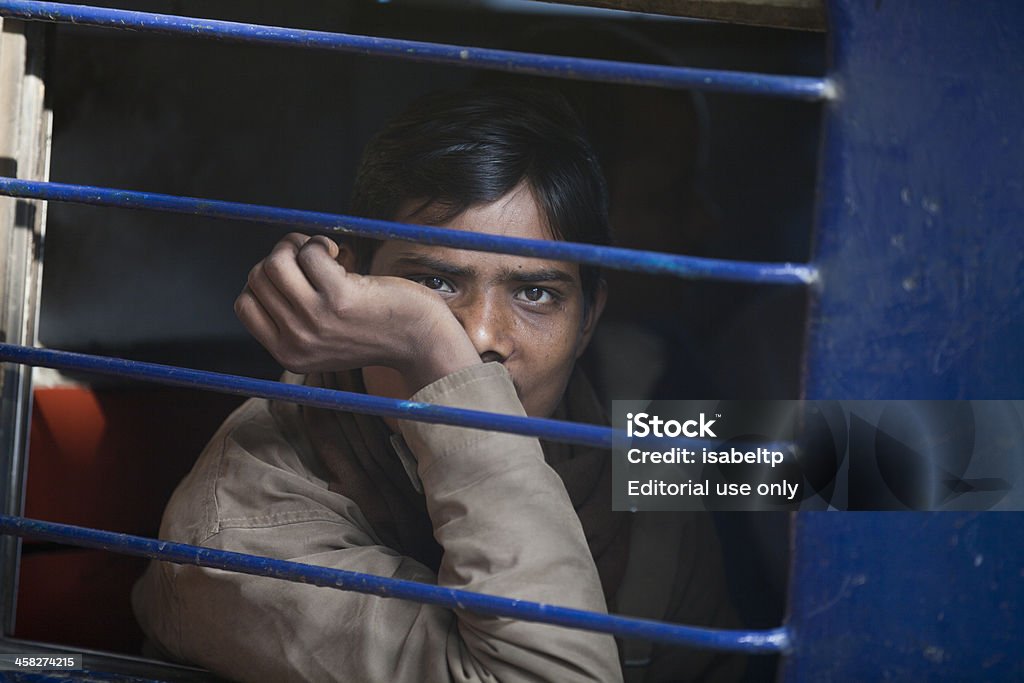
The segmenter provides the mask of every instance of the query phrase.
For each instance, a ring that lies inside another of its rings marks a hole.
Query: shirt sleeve
[[[438,574],[380,544],[355,505],[302,474],[272,467],[252,455],[253,448],[286,449],[287,441],[275,434],[223,434],[221,457],[207,463],[206,476],[194,470],[187,494],[176,493],[166,516],[161,536],[220,548],[515,598],[605,612],[605,605],[596,571],[578,519],[558,476],[546,465],[537,439],[470,429],[402,421],[401,430],[415,457],[436,539],[445,550]],[[360,681],[621,681],[616,647],[610,636],[405,601],[190,566],[154,563],[135,589],[134,605],[146,632],[173,656],[201,665],[230,678],[248,681],[327,680]],[[420,390],[412,400],[505,413],[524,414],[506,369],[492,362],[458,371]],[[230,492],[207,488],[202,482],[230,480],[233,468],[246,469],[246,483],[274,493],[271,500],[258,498],[265,508],[234,519]]]

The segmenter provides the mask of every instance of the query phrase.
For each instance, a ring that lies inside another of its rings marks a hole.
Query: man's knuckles
[[[312,238],[302,233],[293,232],[285,235],[275,246],[272,251],[280,250],[293,253],[303,246],[307,242]]]
[[[331,251],[321,240],[310,239],[298,252],[296,256],[299,265],[305,273],[317,273],[321,274],[330,273],[344,274],[344,269],[334,260],[338,250],[336,245],[328,241],[334,248],[334,256]]]
[[[255,286],[258,286],[258,281],[265,276],[263,272],[263,263],[261,260],[249,270],[246,283],[248,288],[251,289]]]
[[[339,245],[327,236],[323,235],[316,235],[311,238],[303,245],[303,249],[314,249],[317,247],[322,247],[328,257],[333,261],[337,258],[340,252]]]
[[[251,290],[247,287],[239,295],[235,300],[233,306],[236,316],[248,327],[252,319],[258,310],[257,300]]]
[[[276,251],[263,260],[262,264],[257,266],[265,277],[279,287],[283,287],[287,285],[293,272],[295,260],[294,252]]]

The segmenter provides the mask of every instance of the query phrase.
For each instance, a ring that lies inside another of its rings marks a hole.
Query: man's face
[[[604,304],[604,290],[595,293],[589,315],[585,315],[579,268],[575,263],[552,261],[521,256],[471,251],[397,241],[385,241],[375,253],[368,274],[406,277],[435,291],[444,299],[484,361],[500,361],[508,370],[528,416],[549,417],[561,399],[576,359],[584,351]],[[431,206],[423,208],[412,202],[405,204],[395,220],[504,236],[549,240],[553,238],[531,191],[522,185],[494,203],[469,209],[445,224],[431,220]],[[364,383],[371,394],[407,398],[411,393],[398,373],[388,368],[370,367],[363,369]]]

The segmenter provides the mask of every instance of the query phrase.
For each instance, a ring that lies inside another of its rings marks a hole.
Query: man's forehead
[[[494,202],[471,206],[453,217],[441,218],[449,207],[439,202],[410,200],[402,203],[396,216],[399,221],[500,236],[549,241],[554,236],[532,192],[526,183],[521,183]],[[578,264],[516,255],[472,251],[440,246],[392,241],[385,241],[379,249],[374,262],[386,268],[405,265],[432,266],[441,271],[479,272],[487,269],[492,276],[498,273],[532,273],[551,275],[547,279],[579,281],[579,269]]]
[[[577,263],[537,258],[518,255],[465,250],[442,246],[412,243],[389,240],[381,245],[374,260],[375,269],[386,269],[422,267],[444,272],[484,275],[506,274],[514,277],[518,274],[529,275],[530,279],[557,280],[569,282],[579,282],[579,268]]]
[[[536,200],[534,194],[525,182],[522,182],[494,202],[476,204],[468,207],[452,216],[452,206],[444,202],[419,199],[406,200],[400,204],[395,220],[403,222],[497,235],[543,240],[553,239],[554,235],[548,224],[547,217]]]

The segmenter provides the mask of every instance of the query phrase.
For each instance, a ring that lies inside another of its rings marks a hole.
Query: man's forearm
[[[403,433],[419,460],[419,471],[436,537],[445,551],[438,578],[440,585],[596,611],[607,611],[600,583],[580,522],[558,475],[546,465],[538,441],[533,438],[446,426],[403,422]],[[460,633],[475,662],[501,680],[538,678],[552,680],[616,680],[620,677],[616,646],[610,636],[459,612]],[[414,399],[501,412],[523,412],[504,367],[489,363],[484,369],[466,369],[428,386]]]

